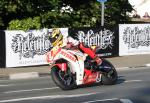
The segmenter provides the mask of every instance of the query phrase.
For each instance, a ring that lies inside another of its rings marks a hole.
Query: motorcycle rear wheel
[[[108,60],[104,59],[103,60],[102,66],[103,65],[108,67],[111,69],[107,72],[103,73],[101,79],[102,77],[101,82],[102,80],[102,84],[107,85],[112,85],[116,83],[118,78],[118,76],[117,72],[115,68]]]
[[[75,79],[72,73],[67,73],[61,70],[59,67],[55,66],[51,68],[51,74],[52,78],[56,85],[62,89],[63,90],[70,90],[76,88],[76,84]]]

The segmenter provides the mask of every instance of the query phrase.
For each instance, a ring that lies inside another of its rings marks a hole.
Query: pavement
[[[34,78],[41,77],[50,76],[50,72],[49,65],[40,65],[42,66],[37,66],[23,67],[7,68],[0,68],[0,80],[11,79],[21,79]],[[137,55],[125,56],[117,57],[107,58],[115,67],[117,70],[130,69],[134,68],[135,67],[145,67],[150,66],[150,54],[146,54],[144,55]]]

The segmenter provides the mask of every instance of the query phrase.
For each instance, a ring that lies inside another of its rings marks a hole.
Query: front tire
[[[55,66],[51,68],[51,74],[52,78],[56,85],[62,89],[63,90],[70,90],[75,88],[76,86],[75,78],[74,77],[72,73],[71,72],[67,73],[61,70],[59,67]]]
[[[103,73],[101,79],[102,77],[102,84],[107,85],[111,85],[115,84],[118,78],[118,76],[117,72],[115,68],[108,60],[104,59],[103,60],[102,66],[108,67],[110,70],[108,70],[108,71]]]

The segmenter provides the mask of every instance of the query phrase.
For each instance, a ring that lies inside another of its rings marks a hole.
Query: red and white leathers
[[[67,48],[71,48],[76,47],[84,53],[88,54],[92,59],[96,61],[99,66],[102,62],[102,61],[95,53],[92,49],[83,43],[76,40],[71,37],[69,37],[63,40],[63,46],[65,46]]]

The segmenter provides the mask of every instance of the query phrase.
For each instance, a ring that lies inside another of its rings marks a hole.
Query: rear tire
[[[117,72],[115,68],[108,60],[104,59],[103,60],[102,66],[103,65],[108,67],[111,69],[107,72],[102,74],[102,84],[107,85],[111,85],[115,84],[118,78],[118,76]]]
[[[72,73],[67,73],[67,74],[63,71],[61,71],[61,69],[59,67],[55,66],[51,68],[51,74],[52,78],[56,85],[62,89],[63,90],[70,90],[76,88],[76,84],[75,79]]]

